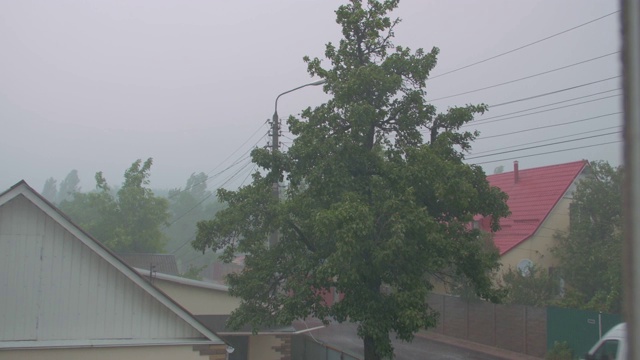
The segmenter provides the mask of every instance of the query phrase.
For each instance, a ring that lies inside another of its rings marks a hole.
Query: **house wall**
[[[249,337],[249,355],[248,360],[281,360],[281,354],[276,350],[282,345],[282,341],[274,335],[256,335]]]
[[[189,339],[203,337],[198,331],[112,265],[24,196],[20,195],[0,207],[0,341],[110,339]]]
[[[520,261],[524,259],[530,259],[539,269],[546,269],[557,265],[557,261],[550,252],[550,248],[554,245],[554,234],[559,231],[567,231],[569,227],[569,206],[572,200],[569,196],[564,196],[556,205],[536,232],[528,239],[506,253],[500,258],[503,265],[503,272],[510,268],[515,269]]]
[[[5,360],[82,360],[86,359],[99,360],[127,359],[146,360],[173,360],[177,359],[186,360],[206,360],[209,356],[201,356],[198,352],[193,350],[193,346],[156,346],[154,347],[117,347],[61,349],[18,350],[0,350],[0,359]]]
[[[176,283],[159,279],[154,279],[154,285],[155,285],[194,315],[224,315],[229,314],[239,306],[240,300],[231,296],[225,291],[204,288]]]

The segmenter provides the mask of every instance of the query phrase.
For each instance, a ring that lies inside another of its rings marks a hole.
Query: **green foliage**
[[[195,250],[190,246],[184,244],[193,240],[197,231],[196,223],[199,221],[212,218],[221,205],[209,199],[214,198],[207,188],[207,182],[208,176],[203,172],[196,174],[191,174],[183,190],[179,188],[170,190],[168,194],[170,218],[169,226],[165,229],[165,233],[169,239],[166,246],[167,250],[175,253],[178,258],[184,261],[191,261],[195,262],[194,266],[205,266],[211,263],[213,257],[203,256],[197,256],[203,253]]]
[[[62,203],[60,208],[82,227],[108,247],[116,252],[124,253],[128,252],[153,253],[162,252],[165,239],[160,227],[165,224],[169,218],[167,199],[156,197],[148,187],[152,159],[150,158],[143,163],[140,159],[136,161],[125,172],[123,185],[114,195],[103,176],[101,172],[96,173],[96,191],[88,193],[76,193],[73,199]]]
[[[194,280],[203,280],[202,276],[200,276],[200,274],[207,266],[208,265],[199,266],[189,265],[189,266],[188,270],[184,273],[180,275],[182,277]]]
[[[472,280],[464,275],[456,275],[454,271],[451,275],[451,271],[456,269],[449,269],[451,282],[448,287],[448,292],[469,301],[478,301],[483,300],[477,295],[478,293]],[[486,268],[493,269],[493,271],[487,271],[491,274],[492,278],[496,277],[498,273],[498,269],[493,267],[492,264],[500,259],[499,250],[494,244],[492,235],[490,233],[480,232],[479,239],[483,245],[481,251],[485,252],[485,258],[487,262]],[[495,291],[496,295],[495,301],[499,300],[503,303],[507,294],[507,289],[502,288]],[[440,272],[440,276],[448,272],[444,270]]]
[[[557,245],[552,249],[559,260],[561,273],[567,286],[567,293],[559,305],[603,312],[617,313],[621,311],[622,272],[621,263],[622,246],[621,219],[622,214],[621,187],[623,171],[621,167],[615,168],[604,162],[591,162],[592,175],[580,182],[576,189],[571,207],[571,223],[569,232],[556,234]]]
[[[64,180],[60,183],[59,190],[56,195],[55,202],[56,204],[60,204],[65,201],[70,201],[74,198],[75,194],[81,190],[79,186],[80,181],[77,170],[74,169],[66,176]]]
[[[510,304],[526,305],[540,307],[551,305],[557,297],[559,292],[559,282],[557,277],[551,275],[546,271],[535,266],[531,266],[525,274],[519,270],[510,268],[503,274],[502,279],[504,287],[507,291],[507,295],[504,300],[505,303]]]
[[[573,352],[571,348],[566,341],[560,342],[556,341],[551,349],[547,353],[544,360],[573,360]]]
[[[498,268],[497,255],[487,251],[478,231],[468,226],[476,213],[491,217],[493,230],[499,229],[499,219],[508,214],[505,194],[489,185],[481,167],[463,163],[464,153],[478,134],[460,131],[461,126],[486,109],[485,104],[450,108],[444,113],[437,113],[434,106],[426,102],[425,84],[430,71],[436,65],[437,47],[427,53],[420,49],[415,51],[392,44],[393,30],[399,20],[393,21],[386,15],[397,6],[398,1],[354,1],[337,9],[337,21],[342,27],[343,38],[338,45],[327,44],[325,54],[332,67],[325,69],[320,59],[305,57],[309,73],[327,80],[324,90],[332,96],[325,104],[304,110],[300,119],[289,117],[287,125],[296,138],[286,154],[257,149],[252,152],[253,160],[266,171],[254,173],[252,184],[235,191],[220,189],[216,195],[229,206],[218,212],[213,220],[198,223],[198,234],[193,244],[198,249],[224,250],[222,258],[229,262],[237,252],[245,253],[245,271],[228,276],[231,294],[241,298],[241,304],[230,318],[231,327],[287,324],[295,319],[313,316],[326,320],[349,321],[358,323],[358,335],[364,339],[366,359],[379,359],[393,354],[389,333],[394,332],[398,338],[409,341],[418,330],[435,325],[435,313],[425,304],[435,276],[457,276],[466,278],[480,298],[498,301],[500,293],[494,288],[489,274]],[[345,296],[335,304],[324,303],[321,293],[333,286]],[[271,192],[273,181],[286,181],[288,186],[283,199],[275,199]],[[279,241],[271,247],[266,244],[270,234],[278,231]]]
[[[56,180],[52,177],[51,177],[46,180],[42,192],[42,196],[52,203],[55,203],[57,194],[57,180]]]

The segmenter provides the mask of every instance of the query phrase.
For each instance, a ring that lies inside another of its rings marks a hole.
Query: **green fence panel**
[[[547,310],[547,349],[551,350],[556,342],[566,342],[573,351],[574,357],[582,356],[599,340],[600,336],[605,334],[611,328],[622,321],[621,316],[617,314],[609,314],[583,310],[549,307]]]

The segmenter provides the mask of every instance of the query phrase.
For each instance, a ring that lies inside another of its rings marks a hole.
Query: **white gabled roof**
[[[68,217],[22,181],[0,195],[0,299],[0,349],[15,348],[93,346],[122,346],[196,344],[224,344],[221,339],[197,320],[186,310],[136,272],[98,241],[74,224]]]

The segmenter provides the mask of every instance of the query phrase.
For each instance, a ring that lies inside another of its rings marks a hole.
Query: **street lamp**
[[[292,89],[284,92],[280,94],[276,97],[275,104],[275,108],[274,113],[272,119],[272,151],[275,153],[279,146],[279,132],[280,128],[279,125],[279,121],[277,109],[278,101],[281,96],[287,94],[305,87],[312,86],[317,86],[322,85],[326,83],[325,79],[306,84]]]
[[[279,147],[279,132],[280,130],[279,119],[277,111],[277,107],[279,98],[284,95],[308,86],[317,86],[322,85],[326,83],[326,79],[302,85],[284,92],[278,95],[275,100],[275,107],[274,113],[272,119],[272,154],[275,154]],[[277,177],[273,184],[272,193],[275,199],[279,199],[279,183]],[[278,243],[278,231],[272,233],[269,239],[269,246],[271,247]]]

